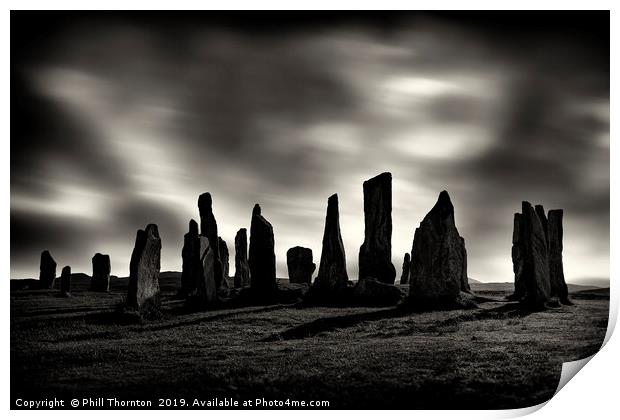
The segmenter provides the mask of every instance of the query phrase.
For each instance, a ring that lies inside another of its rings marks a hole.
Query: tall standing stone
[[[214,265],[215,261],[213,248],[210,246],[210,242],[207,237],[201,235],[199,238],[200,243],[199,244],[200,265],[201,271],[197,285],[197,295],[200,306],[205,309],[213,307],[217,302],[217,287],[216,283]]]
[[[97,253],[92,257],[92,267],[91,290],[101,292],[108,292],[110,285],[111,264],[109,255]]]
[[[40,263],[40,270],[39,283],[41,288],[50,289],[54,288],[54,285],[56,277],[56,270],[57,264],[50,254],[48,250],[44,250],[41,254]]]
[[[198,204],[201,222],[200,225],[202,235],[207,237],[213,252],[214,262],[214,270],[217,288],[222,287],[224,282],[223,272],[220,258],[218,229],[216,220],[213,213],[212,204],[212,198],[210,193],[207,192],[200,195],[198,200]]]
[[[365,240],[360,248],[359,257],[359,278],[375,278],[382,283],[394,284],[396,272],[391,260],[392,216],[392,173],[385,172],[363,183],[365,226]]]
[[[447,192],[442,190],[436,204],[425,217],[415,231],[411,255],[410,282],[410,298],[421,303],[444,302],[456,301],[462,292],[470,292],[467,275],[467,258],[464,241],[460,235],[455,225],[453,205]]]
[[[523,219],[521,213],[514,213],[514,220],[512,244],[512,255],[513,269],[515,281],[515,291],[511,298],[518,300],[522,299],[526,293],[526,283],[524,280],[523,273],[524,239],[522,238],[523,228],[521,227],[523,223]]]
[[[402,268],[402,272],[400,282],[400,284],[404,285],[409,283],[410,269],[411,262],[410,255],[409,253],[405,253]]]
[[[550,294],[549,263],[547,242],[543,222],[529,202],[524,201],[522,204],[522,211],[521,222],[519,228],[522,258],[522,263],[521,278],[515,279],[515,288],[518,285],[525,290],[524,296],[520,296],[520,300],[529,307],[536,308],[540,308],[548,301]]]
[[[70,294],[71,288],[71,267],[69,266],[64,266],[61,272],[60,283],[60,290],[61,294],[67,296]]]
[[[568,297],[568,290],[564,275],[562,254],[563,248],[563,210],[550,210],[548,213],[548,252],[549,266],[550,288],[551,296],[557,296],[562,304],[570,304]]]
[[[250,270],[248,260],[247,229],[243,228],[237,232],[235,239],[235,270],[234,287],[236,288],[245,287],[250,285]]]
[[[310,285],[312,280],[312,275],[316,268],[316,264],[314,264],[312,250],[308,248],[298,246],[289,249],[287,252],[287,264],[290,283],[301,283]]]
[[[148,301],[158,296],[160,290],[159,285],[160,258],[161,248],[161,240],[159,236],[157,224],[148,224],[145,230],[138,230],[135,244],[130,263],[130,273],[127,298],[127,305],[134,308],[140,308]]]
[[[222,286],[228,288],[229,268],[229,253],[227,245],[225,241],[220,237],[218,237],[218,243],[220,256],[220,260],[222,269]]]
[[[189,223],[189,231],[184,236],[184,243],[182,251],[182,263],[181,286],[181,295],[188,296],[194,294],[196,290],[198,282],[201,277],[202,269],[200,249],[200,241],[197,222],[192,219]]]
[[[345,250],[342,239],[339,222],[339,217],[338,198],[337,194],[333,194],[328,200],[328,204],[323,238],[322,243],[322,250],[318,275],[313,284],[313,294],[320,298],[337,299],[337,295],[346,290],[348,285],[348,276],[346,268],[346,261]]]
[[[277,290],[276,275],[276,264],[274,248],[275,248],[274,235],[272,226],[261,214],[261,209],[258,203],[253,209],[250,233],[249,260],[249,264],[251,276],[251,287],[254,293],[263,296],[268,296]]]

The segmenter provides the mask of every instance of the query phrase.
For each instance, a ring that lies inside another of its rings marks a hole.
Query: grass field
[[[412,313],[394,308],[297,308],[291,305],[260,306],[191,313],[184,312],[181,301],[175,298],[176,279],[162,279],[164,317],[156,321],[132,322],[114,312],[126,293],[121,281],[116,281],[110,293],[87,292],[87,283],[75,284],[72,298],[60,298],[55,291],[15,290],[11,292],[11,399],[22,398],[82,398],[87,397],[208,399],[226,396],[237,399],[328,400],[331,408],[516,408],[530,406],[550,399],[558,384],[562,362],[584,358],[599,350],[606,332],[609,300],[608,293],[580,291],[572,296],[575,304],[537,313],[523,313],[515,303],[507,303],[495,289],[486,294],[479,284],[475,293],[495,300],[480,304],[479,309]]]

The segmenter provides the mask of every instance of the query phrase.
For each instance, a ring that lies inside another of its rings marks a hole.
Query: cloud
[[[599,32],[576,33],[560,22],[544,30],[533,21],[531,31],[445,16],[413,15],[388,22],[363,18],[310,21],[297,25],[253,25],[214,18],[155,20],[75,17],[60,28],[51,25],[44,41],[25,43],[13,65],[12,82],[11,213],[12,276],[36,275],[39,251],[45,247],[74,265],[74,271],[89,271],[91,254],[109,250],[117,274],[125,274],[136,230],[153,221],[159,225],[163,240],[162,269],[179,270],[182,239],[189,219],[198,217],[196,202],[199,193],[211,191],[220,234],[228,243],[234,260],[234,235],[240,227],[248,228],[253,204],[260,201],[265,216],[274,225],[279,276],[286,276],[285,251],[295,245],[310,246],[318,262],[327,197],[336,191],[340,195],[341,224],[351,278],[356,276],[358,249],[363,240],[362,181],[384,171],[393,172],[393,262],[400,268],[404,251],[409,253],[414,229],[434,203],[440,190],[448,189],[455,204],[457,224],[467,242],[470,275],[484,281],[511,281],[510,249],[512,215],[524,200],[565,209],[565,265],[569,280],[586,275],[581,267],[589,266],[590,276],[607,276],[609,215],[609,50],[591,38]]]

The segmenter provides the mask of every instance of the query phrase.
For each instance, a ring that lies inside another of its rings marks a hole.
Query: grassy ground
[[[486,295],[497,301],[480,304],[480,309],[418,313],[408,313],[392,308],[296,308],[289,305],[238,308],[185,314],[174,294],[176,285],[171,281],[162,283],[165,311],[163,320],[133,323],[113,313],[125,294],[122,285],[116,284],[110,293],[87,292],[85,284],[74,287],[73,298],[60,298],[52,291],[11,291],[11,404],[18,398],[81,398],[86,397],[211,399],[215,397],[311,400],[328,400],[331,408],[516,408],[534,405],[551,398],[558,383],[562,362],[586,357],[598,351],[606,332],[609,296],[584,292],[574,296],[575,305],[532,314],[521,312],[516,304],[504,302],[494,291]]]

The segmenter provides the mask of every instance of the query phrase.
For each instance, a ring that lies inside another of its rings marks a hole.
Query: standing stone
[[[222,270],[222,287],[228,288],[229,268],[229,253],[227,245],[225,241],[220,237],[218,237],[218,243],[219,247],[220,259]]]
[[[276,264],[274,248],[275,248],[274,235],[272,226],[261,214],[261,209],[258,203],[253,209],[250,233],[249,260],[249,264],[251,276],[251,287],[254,293],[263,296],[268,296],[277,290],[276,275]]]
[[[200,226],[201,230],[201,235],[206,236],[209,240],[210,245],[212,249],[214,258],[214,270],[217,288],[223,286],[223,272],[220,257],[217,223],[212,210],[212,196],[207,192],[200,195],[198,200],[198,204],[201,222]]]
[[[411,262],[410,256],[409,252],[404,254],[404,259],[402,267],[402,272],[401,277],[400,284],[404,285],[409,283],[410,268]]]
[[[57,264],[50,254],[48,250],[44,250],[41,254],[40,263],[40,277],[39,275],[40,284],[39,282],[41,288],[50,289],[54,288],[54,286],[56,275],[56,270]]]
[[[71,267],[69,266],[65,266],[62,270],[60,280],[60,290],[61,294],[65,296],[69,296],[70,295],[71,287]]]
[[[568,289],[564,278],[562,253],[563,249],[563,210],[550,210],[548,213],[548,252],[549,266],[550,288],[551,296],[557,296],[562,304],[570,304],[568,297]]]
[[[455,225],[454,214],[454,208],[447,192],[442,190],[436,204],[425,217],[415,231],[411,255],[410,282],[410,298],[421,303],[444,302],[452,302],[457,300],[462,292],[470,293],[467,275],[467,258],[464,240],[459,234]]]
[[[184,236],[184,243],[182,251],[182,263],[181,286],[181,295],[185,296],[189,296],[194,294],[196,290],[198,282],[202,274],[202,269],[200,249],[200,240],[198,230],[198,225],[196,221],[192,219],[189,223],[189,231]]]
[[[250,270],[248,262],[247,234],[247,230],[243,228],[237,232],[235,239],[235,270],[234,287],[237,288],[246,287],[250,285]]]
[[[392,213],[392,173],[385,172],[363,183],[365,224],[365,240],[360,248],[359,257],[359,278],[374,278],[383,283],[394,284],[396,272],[391,260]]]
[[[525,295],[521,297],[521,301],[529,307],[534,308],[540,308],[547,302],[550,296],[549,262],[548,257],[548,248],[543,223],[541,219],[529,202],[524,201],[522,204],[522,214],[519,229],[522,258],[522,263],[521,278],[515,280],[515,285],[519,284],[525,291]]]
[[[110,285],[111,264],[109,255],[97,253],[92,257],[92,267],[91,290],[101,292],[108,292]]]
[[[338,295],[346,290],[348,285],[348,276],[346,268],[346,261],[345,250],[342,239],[339,222],[339,217],[338,198],[337,194],[333,194],[328,200],[328,204],[323,238],[322,243],[322,250],[318,275],[313,284],[313,295],[320,299],[325,298],[329,300],[336,299]]]
[[[214,269],[215,265],[214,251],[207,237],[201,235],[199,238],[199,245],[200,265],[201,271],[197,286],[197,295],[200,306],[205,309],[213,307],[217,302],[217,288]]]
[[[161,240],[159,236],[157,224],[148,224],[145,230],[138,230],[135,244],[130,263],[130,273],[127,298],[127,305],[134,308],[140,308],[148,301],[158,296],[160,290],[159,285],[160,258],[161,248]]]
[[[548,243],[548,221],[545,212],[544,207],[541,205],[535,205],[535,211],[541,223],[545,237],[546,242]]]
[[[512,244],[512,255],[513,269],[515,281],[515,291],[511,298],[515,300],[520,300],[526,295],[526,283],[523,276],[523,257],[524,253],[523,249],[524,245],[522,235],[523,230],[521,226],[523,222],[522,214],[518,213],[514,213],[514,222]]]
[[[312,275],[316,268],[316,264],[313,263],[313,255],[311,249],[298,246],[289,249],[287,252],[287,264],[290,283],[301,283],[310,285],[312,281]]]

